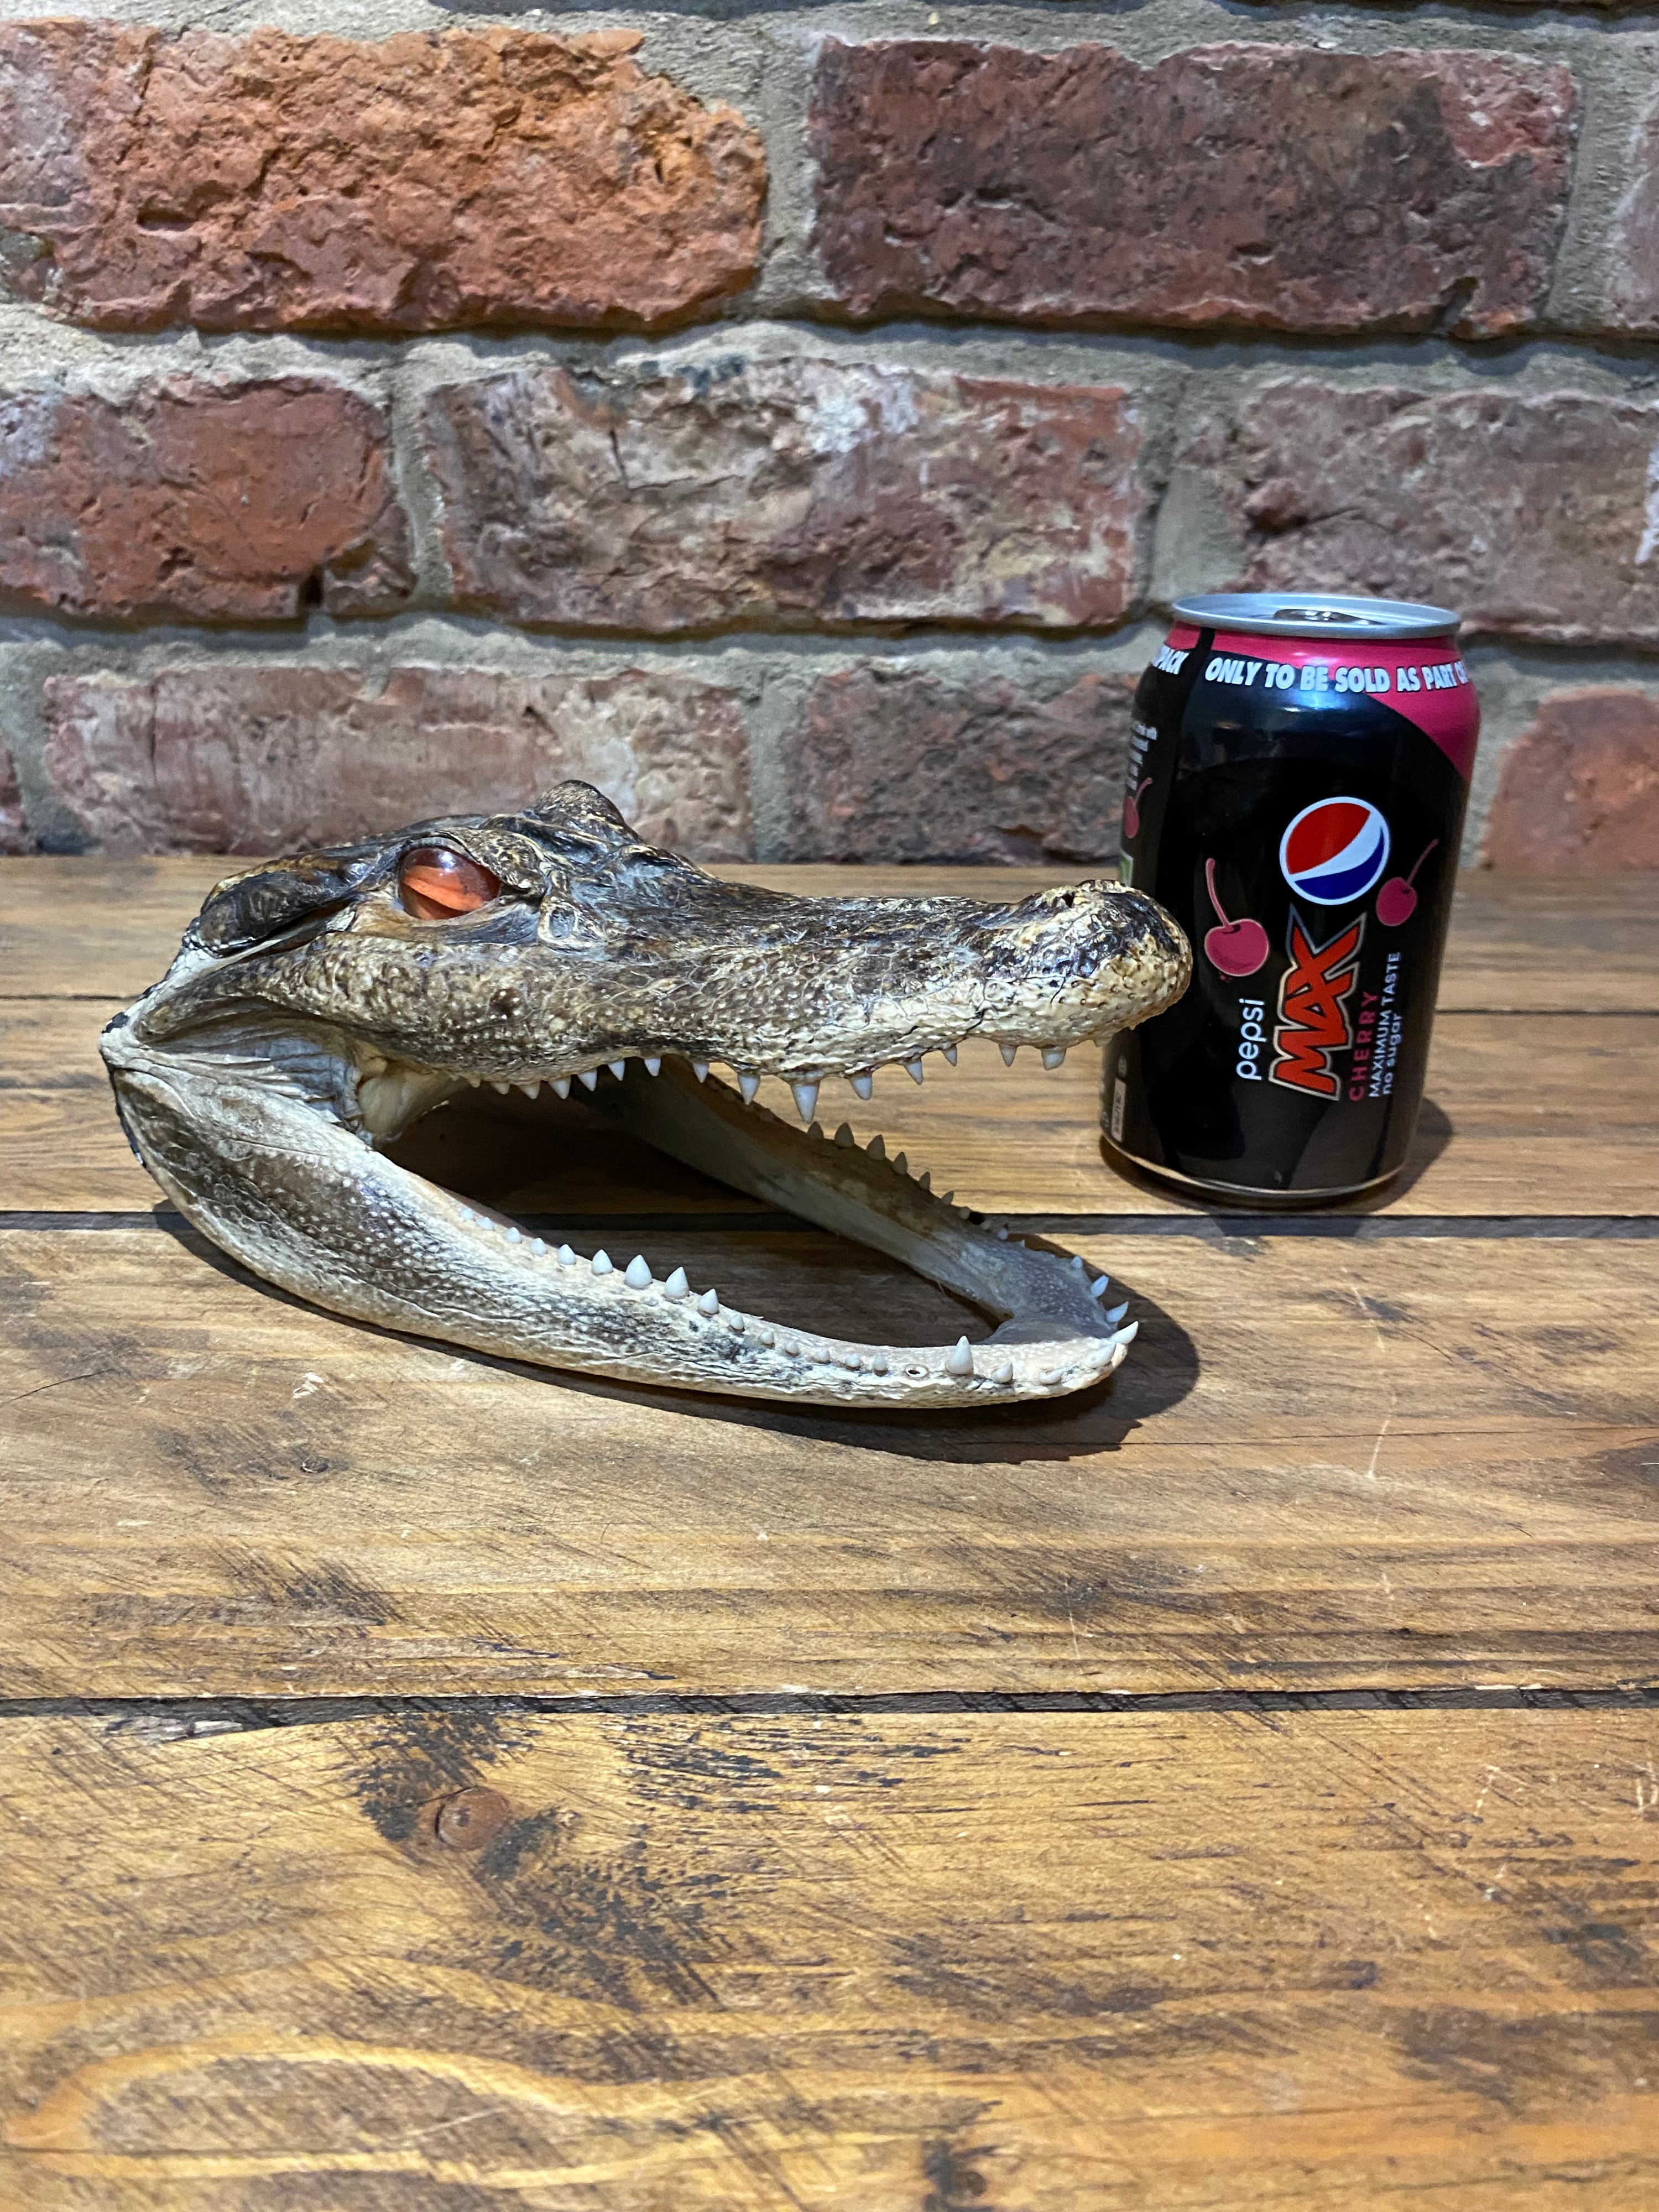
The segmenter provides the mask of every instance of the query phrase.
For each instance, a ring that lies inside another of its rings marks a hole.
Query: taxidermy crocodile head
[[[1094,1382],[1118,1364],[1133,1334],[1077,1261],[1026,1247],[944,1199],[845,1127],[826,1139],[815,1119],[821,1085],[845,1080],[866,1100],[878,1067],[899,1062],[920,1082],[925,1059],[973,1036],[1055,1055],[1158,1012],[1186,988],[1191,956],[1179,929],[1147,897],[1104,882],[1042,892],[1011,905],[935,896],[806,898],[723,882],[641,840],[598,792],[572,782],[516,815],[453,818],[256,868],[219,884],[191,925],[168,975],[106,1030],[102,1044],[125,1127],[140,1158],[189,1218],[238,1261],[303,1298],[371,1322],[509,1358],[659,1384],[841,1406],[966,1407],[1059,1395]],[[384,1150],[443,1101],[481,1083],[593,1097],[650,1145],[737,1188],[878,1249],[1000,1317],[989,1341],[919,1349],[825,1340],[726,1306],[714,1288],[544,1242],[397,1164]],[[801,1129],[755,1102],[766,1074],[793,1085]],[[716,1060],[734,1071],[735,1089],[708,1074]]]

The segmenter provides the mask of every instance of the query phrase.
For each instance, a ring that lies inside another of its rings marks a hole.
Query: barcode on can
[[[1112,1092],[1109,1127],[1111,1139],[1115,1142],[1121,1142],[1124,1129],[1127,1098],[1127,1081],[1121,1073],[1115,1076]]]

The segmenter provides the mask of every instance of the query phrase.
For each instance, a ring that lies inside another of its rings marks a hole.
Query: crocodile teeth
[[[623,1281],[631,1290],[641,1291],[650,1287],[653,1280],[651,1270],[642,1256],[636,1255],[629,1262],[623,1274]]]
[[[684,1267],[676,1267],[665,1281],[664,1287],[665,1294],[671,1299],[678,1300],[686,1297],[689,1293],[689,1280]]]
[[[760,1077],[751,1074],[740,1074],[738,1079],[739,1091],[745,1104],[752,1104],[760,1087]]]
[[[815,1113],[820,1085],[814,1081],[793,1083],[791,1087],[797,1111],[803,1122],[811,1123]]]
[[[869,1101],[872,1094],[873,1077],[868,1073],[853,1076],[849,1080],[857,1097],[862,1101]]]
[[[590,1091],[596,1089],[598,1079],[598,1070],[583,1070],[579,1072],[578,1079]]]
[[[903,1063],[905,1071],[919,1086],[924,1082],[924,1071],[922,1060],[917,1057]]]
[[[709,1062],[694,1060],[690,1063],[696,1079],[701,1084],[706,1081],[709,1072]]]
[[[964,1335],[960,1338],[947,1357],[945,1363],[945,1371],[952,1376],[971,1376],[975,1372],[972,1349]]]
[[[607,1063],[609,1070],[619,1082],[625,1078],[627,1062],[623,1060],[615,1060]]]
[[[562,1099],[568,1099],[570,1094],[571,1085],[571,1079],[568,1077],[553,1079],[551,1087],[557,1097]]]
[[[648,1055],[644,1057],[642,1063],[648,1075],[654,1078],[659,1075],[662,1064],[660,1056]]]
[[[590,1262],[591,1272],[597,1276],[605,1276],[614,1272],[614,1266],[607,1253],[602,1249],[594,1254]]]
[[[957,1043],[951,1043],[943,1048],[943,1055],[948,1064],[954,1066],[957,1064],[958,1048]]]
[[[1017,1046],[1001,1042],[999,1048],[1005,1066],[1012,1066],[1014,1063],[1018,1049]]]
[[[696,1310],[700,1315],[712,1318],[720,1312],[720,1304],[716,1291],[711,1287],[696,1300]]]
[[[1056,1069],[1065,1061],[1066,1048],[1060,1047],[1043,1048],[1041,1055],[1042,1066],[1047,1070]]]

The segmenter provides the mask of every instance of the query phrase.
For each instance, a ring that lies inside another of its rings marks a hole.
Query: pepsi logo
[[[1287,884],[1301,897],[1316,905],[1337,907],[1364,896],[1382,877],[1389,859],[1391,841],[1386,820],[1377,808],[1364,800],[1344,796],[1316,801],[1293,817],[1280,840],[1279,865]]]

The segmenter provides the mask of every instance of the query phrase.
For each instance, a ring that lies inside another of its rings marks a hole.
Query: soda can
[[[1479,722],[1478,701],[1457,646],[1457,617],[1437,606],[1310,593],[1218,594],[1187,599],[1136,691],[1125,801],[1123,879],[1164,904],[1188,933],[1195,954],[1193,985],[1177,1006],[1106,1046],[1102,1124],[1110,1151],[1155,1175],[1237,1200],[1283,1203],[1346,1197],[1385,1183],[1404,1164],[1419,1110]]]

